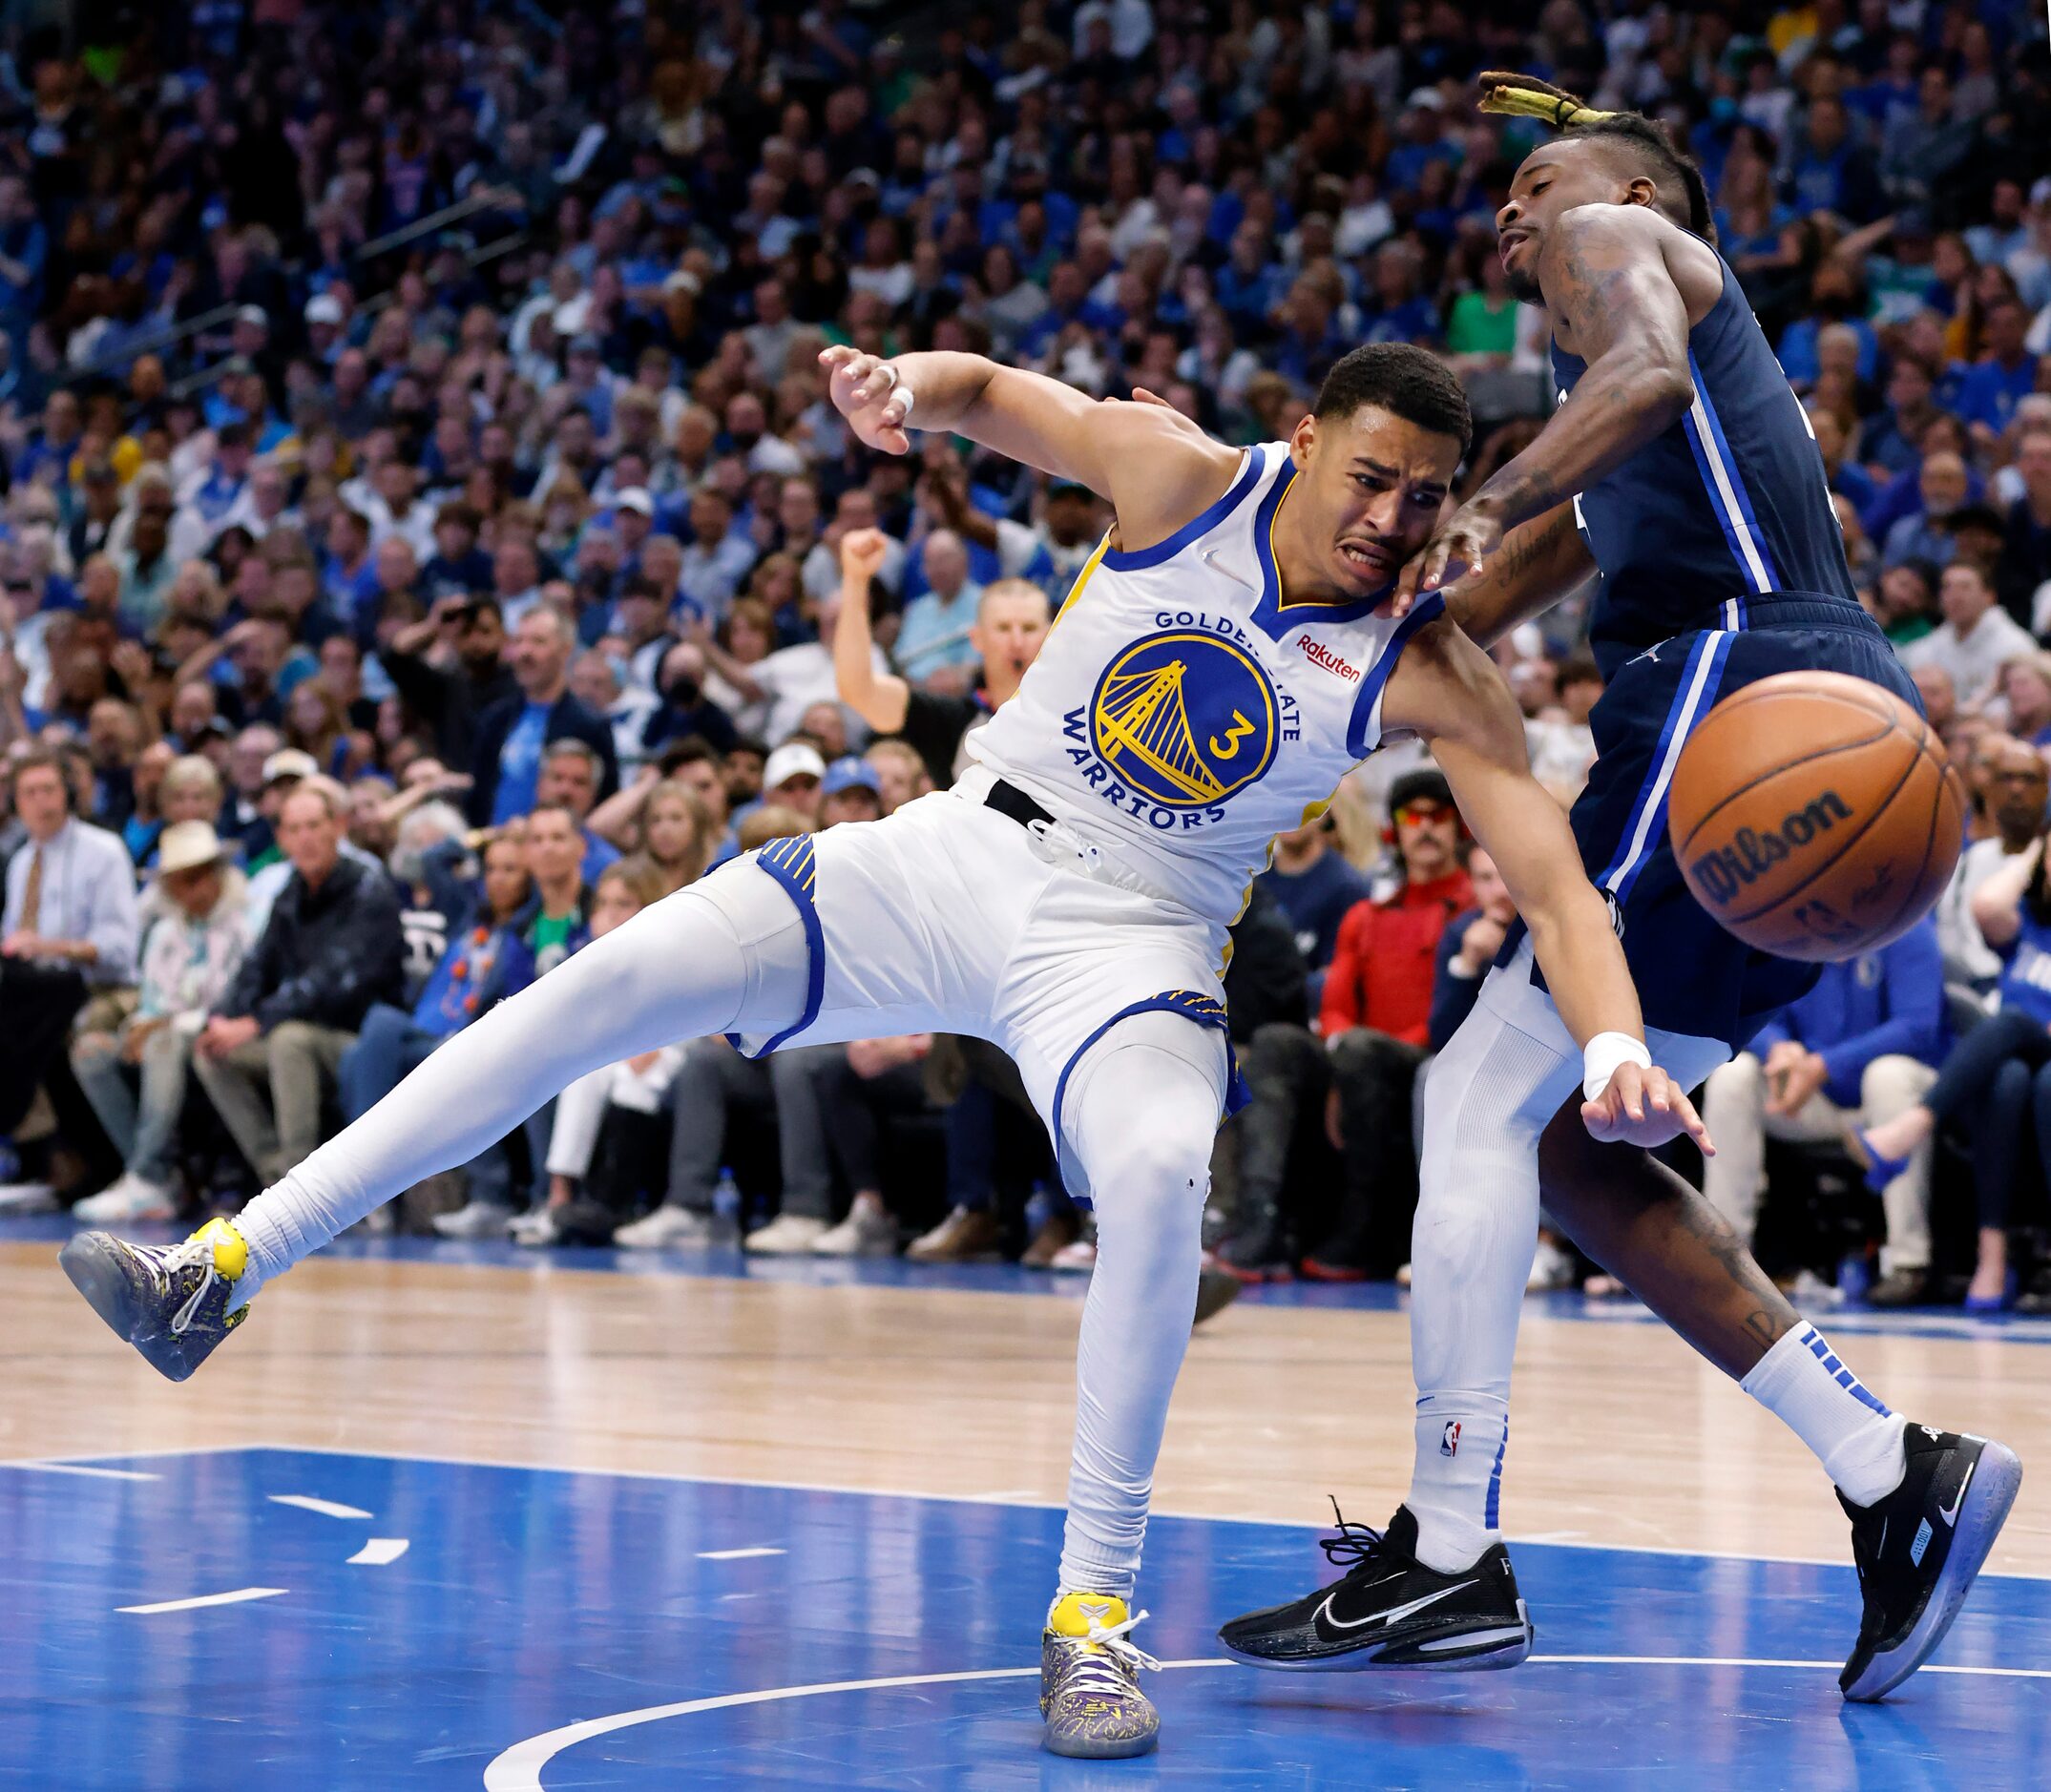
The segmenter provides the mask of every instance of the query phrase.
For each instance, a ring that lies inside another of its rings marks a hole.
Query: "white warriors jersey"
[[[1382,693],[1406,639],[1444,608],[1434,594],[1399,621],[1372,615],[1378,596],[1342,604],[1285,598],[1271,542],[1277,514],[1296,472],[1285,442],[1251,447],[1225,495],[1164,542],[1134,552],[1100,546],[1079,575],[1018,693],[966,742],[967,756],[1020,788],[1092,844],[1206,918],[1227,925],[1242,911],[1249,883],[1267,864],[1274,837],[1320,814],[1347,772],[1379,743]]]

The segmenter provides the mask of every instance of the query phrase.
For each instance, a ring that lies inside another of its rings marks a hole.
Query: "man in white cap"
[[[211,825],[203,821],[184,821],[166,828],[159,843],[157,876],[142,900],[143,930],[136,1006],[117,1031],[83,1032],[72,1046],[73,1072],[123,1160],[123,1175],[106,1190],[76,1204],[74,1214],[92,1222],[170,1219],[177,1212],[174,1152],[195,1039],[240,967],[250,941],[247,886]]]
[[[803,815],[810,825],[818,824],[827,764],[817,749],[805,740],[788,740],[771,752],[764,765],[763,803],[787,807]]]
[[[303,314],[309,352],[324,365],[331,365],[341,351],[345,314],[341,302],[331,293],[323,292],[308,300]]]

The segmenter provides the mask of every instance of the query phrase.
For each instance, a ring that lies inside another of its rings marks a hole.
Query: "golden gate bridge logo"
[[[1166,807],[1194,807],[1216,803],[1263,776],[1272,760],[1278,734],[1276,702],[1271,686],[1258,663],[1235,645],[1200,632],[1179,632],[1150,637],[1131,647],[1107,668],[1092,701],[1092,737],[1098,753],[1136,792]]]

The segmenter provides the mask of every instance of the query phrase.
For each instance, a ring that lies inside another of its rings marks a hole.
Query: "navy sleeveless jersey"
[[[1602,574],[1590,619],[1590,644],[1606,676],[1644,648],[1695,629],[1746,627],[1748,598],[1771,593],[1857,605],[1820,453],[1806,417],[1730,269],[1719,259],[1724,286],[1715,305],[1688,336],[1693,400],[1686,414],[1575,500],[1577,523]],[[1587,364],[1554,345],[1552,361],[1562,392],[1571,391]]]

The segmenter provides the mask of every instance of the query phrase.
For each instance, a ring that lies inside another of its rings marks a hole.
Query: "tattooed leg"
[[[1541,1194],[1546,1211],[1588,1256],[1620,1280],[1703,1355],[1737,1380],[1745,1378],[1782,1336],[1802,1322],[1719,1213],[1683,1178],[1641,1148],[1596,1143],[1581,1124],[1578,1093],[1548,1124],[1538,1147]]]

